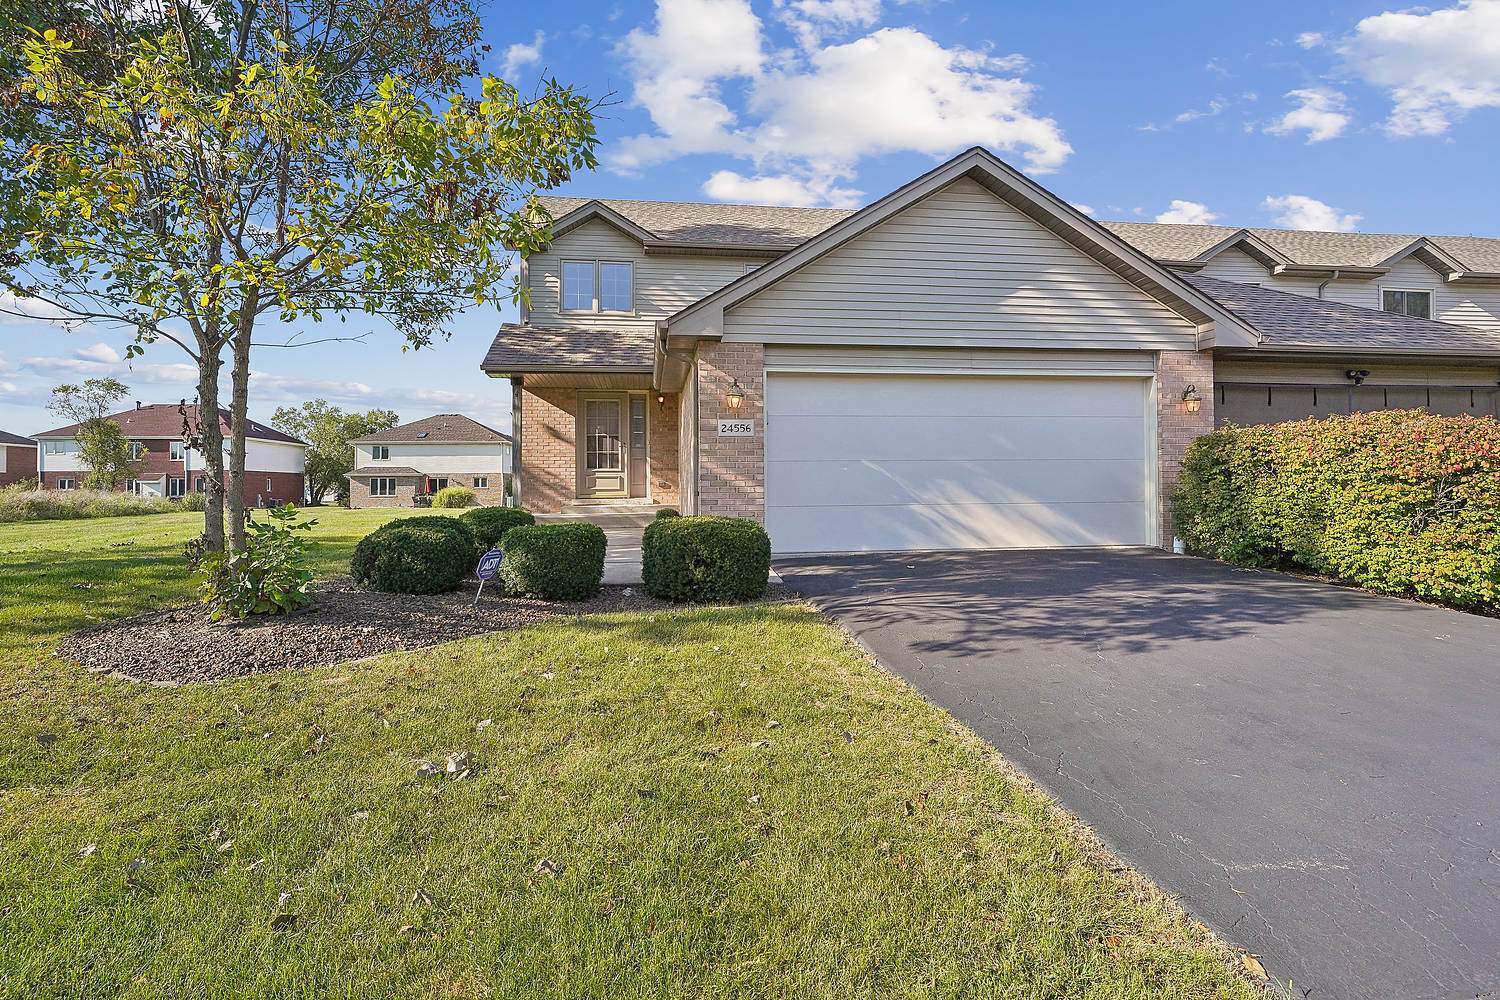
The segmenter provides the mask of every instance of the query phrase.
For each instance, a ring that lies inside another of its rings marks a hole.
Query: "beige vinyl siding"
[[[1248,254],[1238,249],[1231,248],[1221,252],[1207,262],[1198,273],[1218,279],[1250,284],[1271,284],[1272,280],[1268,268]]]
[[[1450,323],[1488,329],[1500,329],[1500,286],[1447,284],[1442,276],[1414,257],[1395,264],[1387,275],[1368,279],[1341,278],[1328,281],[1321,294],[1325,300],[1377,310],[1382,307],[1382,287],[1433,291],[1433,318]],[[1215,256],[1199,273],[1220,279],[1255,284],[1290,293],[1319,298],[1320,278],[1275,276],[1243,251],[1231,248]]]
[[[527,263],[527,279],[531,289],[531,305],[528,315],[530,325],[606,328],[650,328],[656,320],[663,319],[745,274],[746,265],[764,263],[764,259],[670,254],[646,255],[640,243],[601,220],[593,220],[563,235],[545,252],[532,256]],[[559,311],[561,262],[565,260],[630,262],[634,269],[634,314]]]
[[[1196,347],[1196,327],[972,181],[961,179],[730,309],[725,314],[724,339],[773,343],[890,344],[990,347],[1057,347],[1191,350]]]

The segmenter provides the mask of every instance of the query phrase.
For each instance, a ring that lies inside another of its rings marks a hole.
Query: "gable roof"
[[[349,444],[417,443],[510,443],[511,437],[461,414],[437,414],[351,440]]]
[[[554,239],[594,218],[602,218],[645,243],[662,245],[739,247],[778,251],[790,249],[852,214],[853,210],[700,203],[668,202],[543,196],[538,199],[554,216]]]
[[[1212,321],[1225,346],[1237,343],[1249,346],[1256,342],[1255,332],[1178,274],[1166,268],[983,148],[973,147],[837,223],[782,256],[693,303],[667,320],[667,328],[672,336],[717,336],[722,329],[724,310],[748,298],[960,178],[969,177],[1083,253],[1200,327]]]
[[[0,430],[0,445],[33,446],[37,443],[33,440],[23,436]]]
[[[1204,291],[1257,330],[1261,336],[1260,349],[1269,350],[1360,352],[1382,354],[1500,356],[1500,330],[1483,330],[1355,306],[1260,286],[1189,274],[1187,280]]]
[[[133,409],[108,415],[107,419],[120,425],[125,436],[132,439],[183,439],[183,417],[178,404],[145,404]],[[306,446],[304,442],[271,426],[247,419],[247,438],[252,439]],[[80,426],[75,423],[33,435],[34,438],[74,438]],[[229,411],[221,408],[218,412],[221,433],[227,436],[230,432],[231,417]],[[189,421],[195,425],[199,422],[199,404],[190,404],[185,407]]]

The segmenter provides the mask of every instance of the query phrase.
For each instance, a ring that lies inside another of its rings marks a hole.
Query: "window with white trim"
[[[269,476],[265,480],[265,490],[269,493],[272,489],[272,480]]]
[[[628,262],[571,260],[561,262],[560,310],[565,312],[634,313],[633,288],[633,264]]]
[[[178,462],[185,460],[185,444],[180,441],[172,441],[169,445],[169,461]]]
[[[1382,288],[1382,311],[1427,319],[1432,319],[1432,294],[1430,290]]]
[[[74,490],[76,487],[76,480],[72,478],[60,478],[57,483],[57,490]]]
[[[129,457],[130,461],[141,461],[144,455],[146,450],[142,442],[138,441],[131,441],[129,444]]]
[[[207,486],[206,477],[200,475],[195,478],[195,492],[202,493],[206,493]]]
[[[388,460],[390,457],[390,450],[388,445],[376,445],[371,447],[371,456],[372,460]]]
[[[472,484],[475,489],[488,489],[488,476],[474,476],[472,480]]]
[[[46,440],[43,444],[43,453],[47,455],[75,454],[80,451],[79,443],[73,439],[67,440]]]
[[[396,497],[396,479],[392,477],[377,477],[370,480],[370,495],[374,497]]]
[[[186,479],[182,477],[169,477],[167,483],[167,494],[169,498],[181,498],[186,493]]]

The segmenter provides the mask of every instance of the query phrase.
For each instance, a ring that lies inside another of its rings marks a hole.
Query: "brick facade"
[[[1171,550],[1174,534],[1170,505],[1171,492],[1177,481],[1186,449],[1195,439],[1214,430],[1214,371],[1211,351],[1159,353],[1157,370],[1159,518],[1159,545]],[[1195,386],[1202,400],[1197,414],[1186,413],[1182,397],[1188,385]]]
[[[244,478],[243,495],[245,505],[250,507],[280,505],[290,502],[303,504],[304,477],[301,473],[246,471]],[[205,476],[201,470],[193,469],[184,477],[181,462],[169,463],[176,467],[157,472],[143,471],[137,478],[156,481],[164,475],[172,478],[186,478],[186,492],[195,492],[197,481]],[[60,479],[71,479],[76,488],[89,473],[85,471],[65,472],[48,471],[42,477],[43,488],[58,489]],[[164,486],[162,496],[168,493]],[[270,490],[265,487],[270,480]]]
[[[396,496],[372,496],[371,491],[371,478],[385,478],[361,474],[350,477],[349,506],[358,509],[376,507],[412,507],[416,493],[426,493],[427,476],[399,475],[391,477],[396,479]],[[477,503],[482,506],[502,506],[505,502],[504,475],[491,473],[445,473],[437,478],[447,478],[449,486],[460,486],[470,489],[475,495]],[[483,488],[472,485],[476,476],[487,476],[488,486]]]
[[[0,487],[7,486],[26,480],[33,480],[37,478],[37,446],[7,445],[0,445],[5,451],[4,471],[0,471]]]
[[[675,506],[680,503],[679,422],[680,397],[675,393],[663,393],[663,402],[657,403],[657,395],[653,393],[648,398],[648,466],[650,470],[650,496],[658,503]]]
[[[693,374],[697,381],[699,462],[698,475],[698,514],[750,518],[764,522],[765,513],[764,345],[751,343],[705,343],[699,348]],[[718,420],[730,418],[755,421],[755,434],[747,437],[718,437]],[[737,380],[745,398],[739,409],[730,409],[723,400],[733,381]]]
[[[521,406],[519,462],[521,505],[534,513],[558,513],[565,504],[577,499],[576,415],[578,390],[574,388],[522,388],[517,393]]]

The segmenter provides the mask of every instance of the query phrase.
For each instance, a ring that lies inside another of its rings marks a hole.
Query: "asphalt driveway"
[[[808,557],[775,560],[780,576],[842,622],[888,667],[986,738],[1222,937],[1261,956],[1269,974],[1308,998],[1466,998],[1500,996],[1500,622],[1291,578],[1151,551],[1069,550]]]

